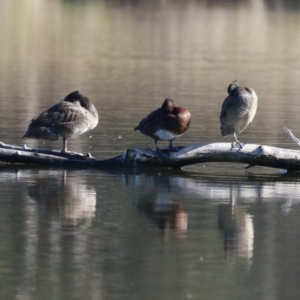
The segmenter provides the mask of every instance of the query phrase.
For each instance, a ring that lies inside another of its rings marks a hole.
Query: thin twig
[[[298,145],[299,147],[300,145],[300,141],[287,127],[283,127],[283,128],[288,134]]]

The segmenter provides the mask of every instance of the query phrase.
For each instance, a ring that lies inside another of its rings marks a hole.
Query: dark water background
[[[23,167],[3,165],[0,170],[0,299],[236,299],[260,299],[264,300],[299,299],[300,257],[299,176],[261,168],[245,169],[245,165],[219,164],[190,166],[181,171],[163,170],[82,170]],[[219,112],[228,84],[235,79],[255,89],[259,98],[259,107],[252,126],[240,135],[240,141],[298,149],[281,128],[285,125],[300,137],[299,102],[300,59],[300,6],[297,1],[199,1],[193,0],[113,1],[33,1],[1,0],[0,5],[0,141],[20,145],[29,120],[74,90],[79,90],[90,98],[98,109],[100,120],[98,127],[92,131],[69,141],[69,149],[80,152],[90,152],[97,157],[105,158],[121,154],[127,148],[153,146],[153,141],[132,130],[141,118],[160,105],[166,97],[172,97],[176,104],[187,107],[192,113],[192,128],[173,144],[184,145],[202,142],[231,141],[230,137],[222,138],[219,129]],[[62,142],[25,140],[26,144],[33,147],[62,148]]]

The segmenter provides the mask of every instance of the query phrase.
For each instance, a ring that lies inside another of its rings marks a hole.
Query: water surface
[[[219,164],[207,164],[188,167],[183,170],[85,170],[11,166],[0,166],[0,299],[267,299],[298,299],[300,294],[299,284],[299,179],[297,174],[282,174],[275,170],[256,167],[245,171],[245,165]],[[97,157],[105,158],[121,154],[129,147],[154,147],[154,141],[132,130],[146,114],[160,106],[165,98],[172,97],[176,104],[187,107],[192,115],[191,129],[173,144],[186,145],[201,142],[232,141],[232,137],[222,138],[219,129],[219,113],[229,83],[235,79],[256,90],[259,98],[259,107],[253,124],[238,137],[243,142],[298,149],[282,129],[285,125],[300,137],[298,86],[300,75],[299,5],[292,1],[107,1],[12,1],[0,1],[0,140],[6,143],[60,149],[63,142],[21,139],[31,118],[49,107],[74,90],[79,90],[91,99],[99,111],[100,121],[97,129],[69,141],[68,148],[78,152],[90,152]],[[168,143],[160,142],[162,148]]]

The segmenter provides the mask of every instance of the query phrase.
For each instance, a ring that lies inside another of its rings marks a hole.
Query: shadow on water
[[[300,192],[298,175],[258,172],[228,165],[212,167],[205,165],[179,170],[88,170],[6,166],[0,168],[0,267],[0,299],[144,299],[300,299],[299,279],[300,249],[299,226]],[[1,140],[11,143],[22,143],[20,139],[29,120],[66,92],[79,89],[88,94],[101,110],[101,122],[91,136],[83,135],[71,142],[77,152],[92,151],[95,156],[114,156],[133,146],[142,147],[154,142],[132,132],[137,120],[159,105],[166,94],[191,110],[193,116],[192,127],[179,142],[217,141],[221,138],[218,121],[220,108],[229,80],[238,79],[255,88],[260,98],[259,111],[253,127],[243,135],[246,141],[288,147],[293,143],[281,132],[284,125],[294,130],[299,124],[298,77],[299,45],[297,35],[299,6],[297,1],[245,0],[236,1],[204,0],[136,0],[18,1],[0,1],[1,44],[0,93],[2,120],[0,126]],[[36,146],[49,147],[41,141],[31,141]]]
[[[297,10],[296,11],[300,10],[300,2],[296,0],[284,0],[280,1],[276,0],[264,0],[265,7],[269,10],[272,11],[278,11],[282,10],[293,11]]]
[[[156,0],[152,1],[144,0],[101,0],[109,5],[129,6],[134,7],[141,7],[143,6],[149,8],[156,9],[168,3],[168,1],[162,0]],[[200,5],[205,6],[209,8],[217,7],[226,8],[249,5],[253,3],[253,0],[213,0],[194,0],[188,2],[194,2]],[[295,0],[264,0],[264,5],[266,9],[271,11],[290,10],[300,10],[300,5],[299,1]],[[97,0],[62,0],[62,2],[73,4],[80,4],[98,2]],[[188,1],[178,0],[173,0],[169,3],[175,4],[186,5]]]
[[[282,204],[282,209],[287,212],[293,204],[297,203],[300,192],[298,185],[298,177],[294,174],[259,176],[247,175],[233,175],[225,177],[215,175],[209,176],[192,172],[186,172],[179,170],[169,170],[115,169],[95,170],[55,169],[47,168],[5,166],[1,168],[0,182],[7,182],[13,179],[25,186],[28,192],[28,197],[34,200],[45,213],[59,218],[64,228],[72,227],[77,228],[91,225],[91,221],[96,215],[97,194],[101,193],[102,187],[95,182],[89,182],[87,175],[93,173],[96,179],[99,175],[101,180],[112,181],[116,187],[125,186],[133,198],[133,202],[136,208],[160,229],[165,230],[173,229],[183,232],[188,230],[188,207],[190,201],[199,201],[219,206],[217,218],[220,230],[224,231],[225,239],[226,248],[230,249],[230,245],[232,238],[238,230],[246,229],[251,220],[244,209],[244,203],[262,203],[269,200],[286,199]],[[242,233],[237,233],[241,236],[246,236]]]
[[[253,267],[254,255],[263,249],[268,237],[264,208],[269,204],[279,207],[279,215],[285,216],[292,213],[299,203],[300,195],[299,178],[293,175],[271,176],[257,176],[255,180],[244,177],[213,178],[190,172],[163,170],[92,170],[20,168],[12,166],[3,166],[0,173],[0,183],[2,187],[18,184],[18,190],[24,198],[23,203],[17,202],[21,207],[25,228],[22,239],[25,246],[24,268],[19,290],[26,294],[31,295],[27,287],[31,285],[27,279],[35,276],[34,270],[43,270],[44,266],[51,265],[51,278],[43,277],[48,283],[63,280],[55,295],[60,295],[65,288],[72,290],[76,277],[89,278],[98,278],[98,273],[109,274],[105,266],[113,267],[116,261],[122,261],[117,270],[125,276],[118,276],[118,285],[127,286],[128,257],[134,256],[134,261],[150,261],[151,253],[157,242],[153,235],[161,232],[162,240],[176,249],[176,241],[187,243],[189,251],[182,256],[179,264],[176,253],[176,264],[187,267],[191,256],[197,255],[201,261],[220,248],[226,263],[231,266],[238,265],[248,270]],[[72,269],[76,265],[76,276],[68,283],[61,278],[61,267],[65,270]],[[4,243],[13,249],[16,237],[13,233]],[[130,268],[131,272],[140,272],[139,264],[133,263]],[[84,280],[77,290],[86,293],[86,284]],[[102,288],[110,286],[103,275]],[[142,264],[145,275],[152,267]],[[109,195],[103,195],[105,186],[109,186]],[[219,264],[208,267],[213,273]],[[39,261],[39,250],[43,253],[43,261]],[[161,268],[153,260],[156,270]],[[19,212],[16,205],[13,215]],[[4,219],[13,219],[11,214]],[[121,257],[119,251],[127,254]],[[260,234],[265,229],[264,235]]]
[[[59,217],[64,228],[82,228],[91,226],[91,220],[95,217],[96,205],[96,191],[93,187],[81,182],[81,180],[77,177],[67,178],[67,170],[61,170],[57,172],[55,172],[49,177],[48,171],[35,173],[36,174],[30,174],[31,180],[27,187],[28,189],[28,196],[36,201],[42,209],[48,214],[52,214]],[[47,197],[44,196],[46,192]]]
[[[133,175],[130,171],[124,174],[127,186],[138,188],[137,194],[134,203],[138,210],[149,218],[153,224],[169,235],[171,228],[181,238],[185,237],[191,223],[195,222],[195,216],[190,218],[191,206],[198,205],[210,205],[219,207],[214,218],[223,237],[225,258],[228,262],[233,262],[239,259],[243,259],[250,263],[253,255],[255,229],[253,220],[254,214],[248,207],[271,202],[279,202],[281,207],[281,214],[288,214],[294,205],[299,203],[300,189],[298,185],[299,179],[296,174],[271,176],[260,176],[250,179],[246,176],[239,178],[231,175],[227,178],[199,176],[199,174],[180,172],[160,172],[155,174],[136,170]]]

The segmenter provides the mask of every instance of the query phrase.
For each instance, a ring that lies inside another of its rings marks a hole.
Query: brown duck
[[[157,150],[157,141],[170,141],[169,148],[172,148],[172,141],[180,136],[189,128],[191,120],[191,115],[189,111],[185,108],[181,107],[176,107],[172,99],[168,98],[163,102],[161,107],[150,113],[146,118],[142,119],[138,126],[133,129],[139,131],[145,135],[150,137],[154,139],[156,148]]]
[[[62,152],[67,152],[67,139],[79,135],[96,127],[98,123],[98,114],[96,109],[89,99],[81,94],[78,90],[68,95],[62,100],[47,110],[31,120],[27,130],[23,137],[23,138],[27,138],[51,140],[57,140],[62,137],[63,141],[63,147]]]

